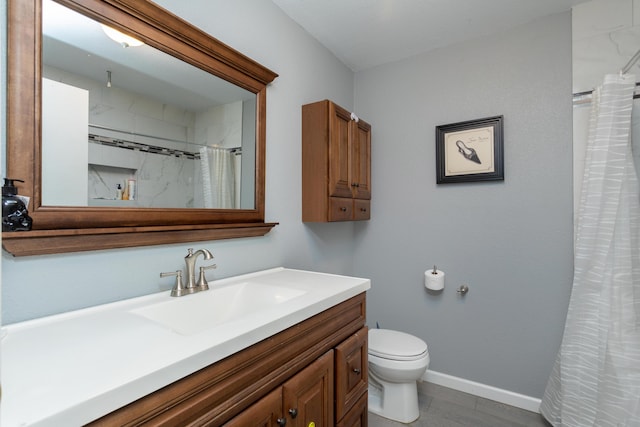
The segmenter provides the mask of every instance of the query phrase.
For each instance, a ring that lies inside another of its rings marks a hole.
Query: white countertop
[[[4,427],[25,426],[79,426],[91,421],[329,308],[369,289],[371,282],[367,279],[279,268],[263,271],[210,282],[210,292],[233,283],[251,280],[270,285],[285,286],[306,292],[277,306],[262,310],[190,335],[180,334],[130,311],[171,299],[169,291],[10,325],[2,328],[1,361],[2,399],[0,405],[0,425]],[[193,298],[196,294],[179,298]]]

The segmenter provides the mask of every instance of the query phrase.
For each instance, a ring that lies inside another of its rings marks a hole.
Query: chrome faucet
[[[199,279],[196,284],[195,273],[195,267],[198,256],[202,255],[205,260],[209,260],[213,258],[213,255],[207,249],[201,249],[194,252],[192,248],[189,248],[187,256],[185,256],[186,274],[186,285],[183,284],[182,275],[182,270],[178,270],[174,272],[160,273],[160,277],[172,276],[176,276],[176,281],[174,287],[171,292],[171,296],[177,297],[201,291],[208,290],[209,288],[204,272],[209,269],[216,268],[216,264],[200,267]]]

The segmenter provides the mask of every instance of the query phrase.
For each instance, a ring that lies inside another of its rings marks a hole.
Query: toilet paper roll
[[[425,273],[425,287],[430,290],[441,290],[444,288],[445,272],[438,270],[426,270]]]

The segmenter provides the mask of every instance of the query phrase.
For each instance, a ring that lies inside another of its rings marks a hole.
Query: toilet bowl
[[[402,332],[384,329],[370,329],[368,334],[369,394],[368,403],[370,412],[395,421],[406,423],[416,420],[419,416],[417,385],[417,380],[421,378],[428,366],[430,361],[427,345],[424,341],[412,335]]]

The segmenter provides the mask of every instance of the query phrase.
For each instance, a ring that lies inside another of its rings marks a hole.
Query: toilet
[[[428,366],[430,361],[427,345],[423,340],[412,335],[398,331],[383,329],[370,329],[368,335],[368,362],[369,370],[368,411],[380,416],[403,423],[409,423],[419,418],[417,380],[421,378]]]

